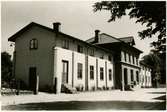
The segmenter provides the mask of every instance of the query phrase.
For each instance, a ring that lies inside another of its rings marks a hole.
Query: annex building
[[[48,90],[53,91],[57,93],[61,92],[63,87],[68,87],[75,88],[79,91],[96,90],[107,90],[115,88],[125,90],[131,85],[140,85],[140,66],[138,60],[141,51],[133,46],[135,43],[133,37],[127,37],[119,39],[116,38],[104,33],[100,34],[98,30],[95,31],[95,37],[88,39],[90,40],[84,41],[76,38],[60,31],[60,23],[53,23],[53,27],[52,29],[42,25],[32,22],[19,31],[8,39],[10,41],[15,42],[14,61],[14,73],[16,78],[23,81],[28,88],[32,90],[37,89],[44,91]]]

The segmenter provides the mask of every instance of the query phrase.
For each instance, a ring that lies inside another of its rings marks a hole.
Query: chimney
[[[56,33],[60,31],[60,27],[61,23],[57,22],[55,23],[53,23],[53,29]]]
[[[99,42],[99,34],[100,30],[95,30],[95,41],[94,39],[95,43],[97,43]]]

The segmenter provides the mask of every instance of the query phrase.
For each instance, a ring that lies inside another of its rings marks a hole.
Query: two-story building
[[[103,33],[99,34],[100,31],[98,30],[96,30],[96,34],[95,37],[88,39],[87,42],[91,43],[91,44],[105,48],[113,52],[114,52],[115,76],[115,88],[116,88],[120,89],[125,90],[131,87],[131,85],[138,85],[139,83],[139,74],[140,68],[138,60],[140,53],[142,53],[143,52],[133,46],[135,45],[135,43],[133,37],[116,38],[110,35]]]
[[[74,37],[61,32],[60,29],[60,23],[53,23],[53,29],[36,23],[32,22],[19,31],[8,39],[10,41],[15,42],[14,61],[14,73],[16,78],[23,81],[28,87],[32,90],[39,88],[39,89],[44,91],[49,89],[52,91],[56,91],[57,93],[61,92],[62,86],[63,84],[67,84],[73,87],[77,88],[81,88],[84,90],[95,90],[101,88],[107,89],[115,87],[114,67],[115,63],[113,58],[114,56],[112,50],[105,49],[101,47],[94,45],[78,39]]]

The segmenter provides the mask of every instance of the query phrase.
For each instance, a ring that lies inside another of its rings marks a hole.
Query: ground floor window
[[[112,78],[112,71],[113,70],[109,69],[109,79],[111,82]]]
[[[78,63],[78,77],[77,75],[78,79],[82,79],[83,66],[82,63]]]
[[[94,78],[94,66],[90,66],[90,79],[93,80]]]
[[[139,74],[137,70],[136,72],[136,79],[138,83],[139,81]]]
[[[131,70],[131,81],[134,81],[133,70]]]
[[[100,80],[104,80],[104,71],[103,67],[100,67]]]

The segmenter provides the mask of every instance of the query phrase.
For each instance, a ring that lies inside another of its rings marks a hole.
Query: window
[[[104,56],[103,53],[100,57],[100,59],[104,59]]]
[[[30,49],[37,49],[38,47],[38,43],[37,39],[33,39],[31,40],[30,41]]]
[[[83,46],[78,45],[77,47],[77,51],[81,53],[83,53]]]
[[[136,63],[138,66],[138,59],[136,57]]]
[[[92,79],[93,81],[94,77],[94,66],[90,66],[90,79]]]
[[[134,56],[132,56],[133,64],[135,63]]]
[[[112,58],[110,54],[108,57],[109,62],[110,61],[112,61]]]
[[[82,79],[82,77],[83,65],[80,63],[78,63],[78,77],[77,75],[78,79]]]
[[[104,80],[104,71],[102,67],[100,67],[100,80]]]
[[[93,56],[94,56],[94,49],[90,49],[90,55]]]
[[[126,56],[126,52],[124,52],[124,56],[125,62],[127,61],[126,57],[127,58]]]
[[[111,82],[112,78],[112,71],[113,70],[109,69],[109,79]]]
[[[131,70],[131,81],[134,81],[133,70]]]
[[[138,83],[139,81],[139,74],[137,70],[136,72],[136,79]]]
[[[66,49],[69,49],[69,40],[63,40],[62,47]]]
[[[131,55],[129,53],[129,63],[131,63]]]

